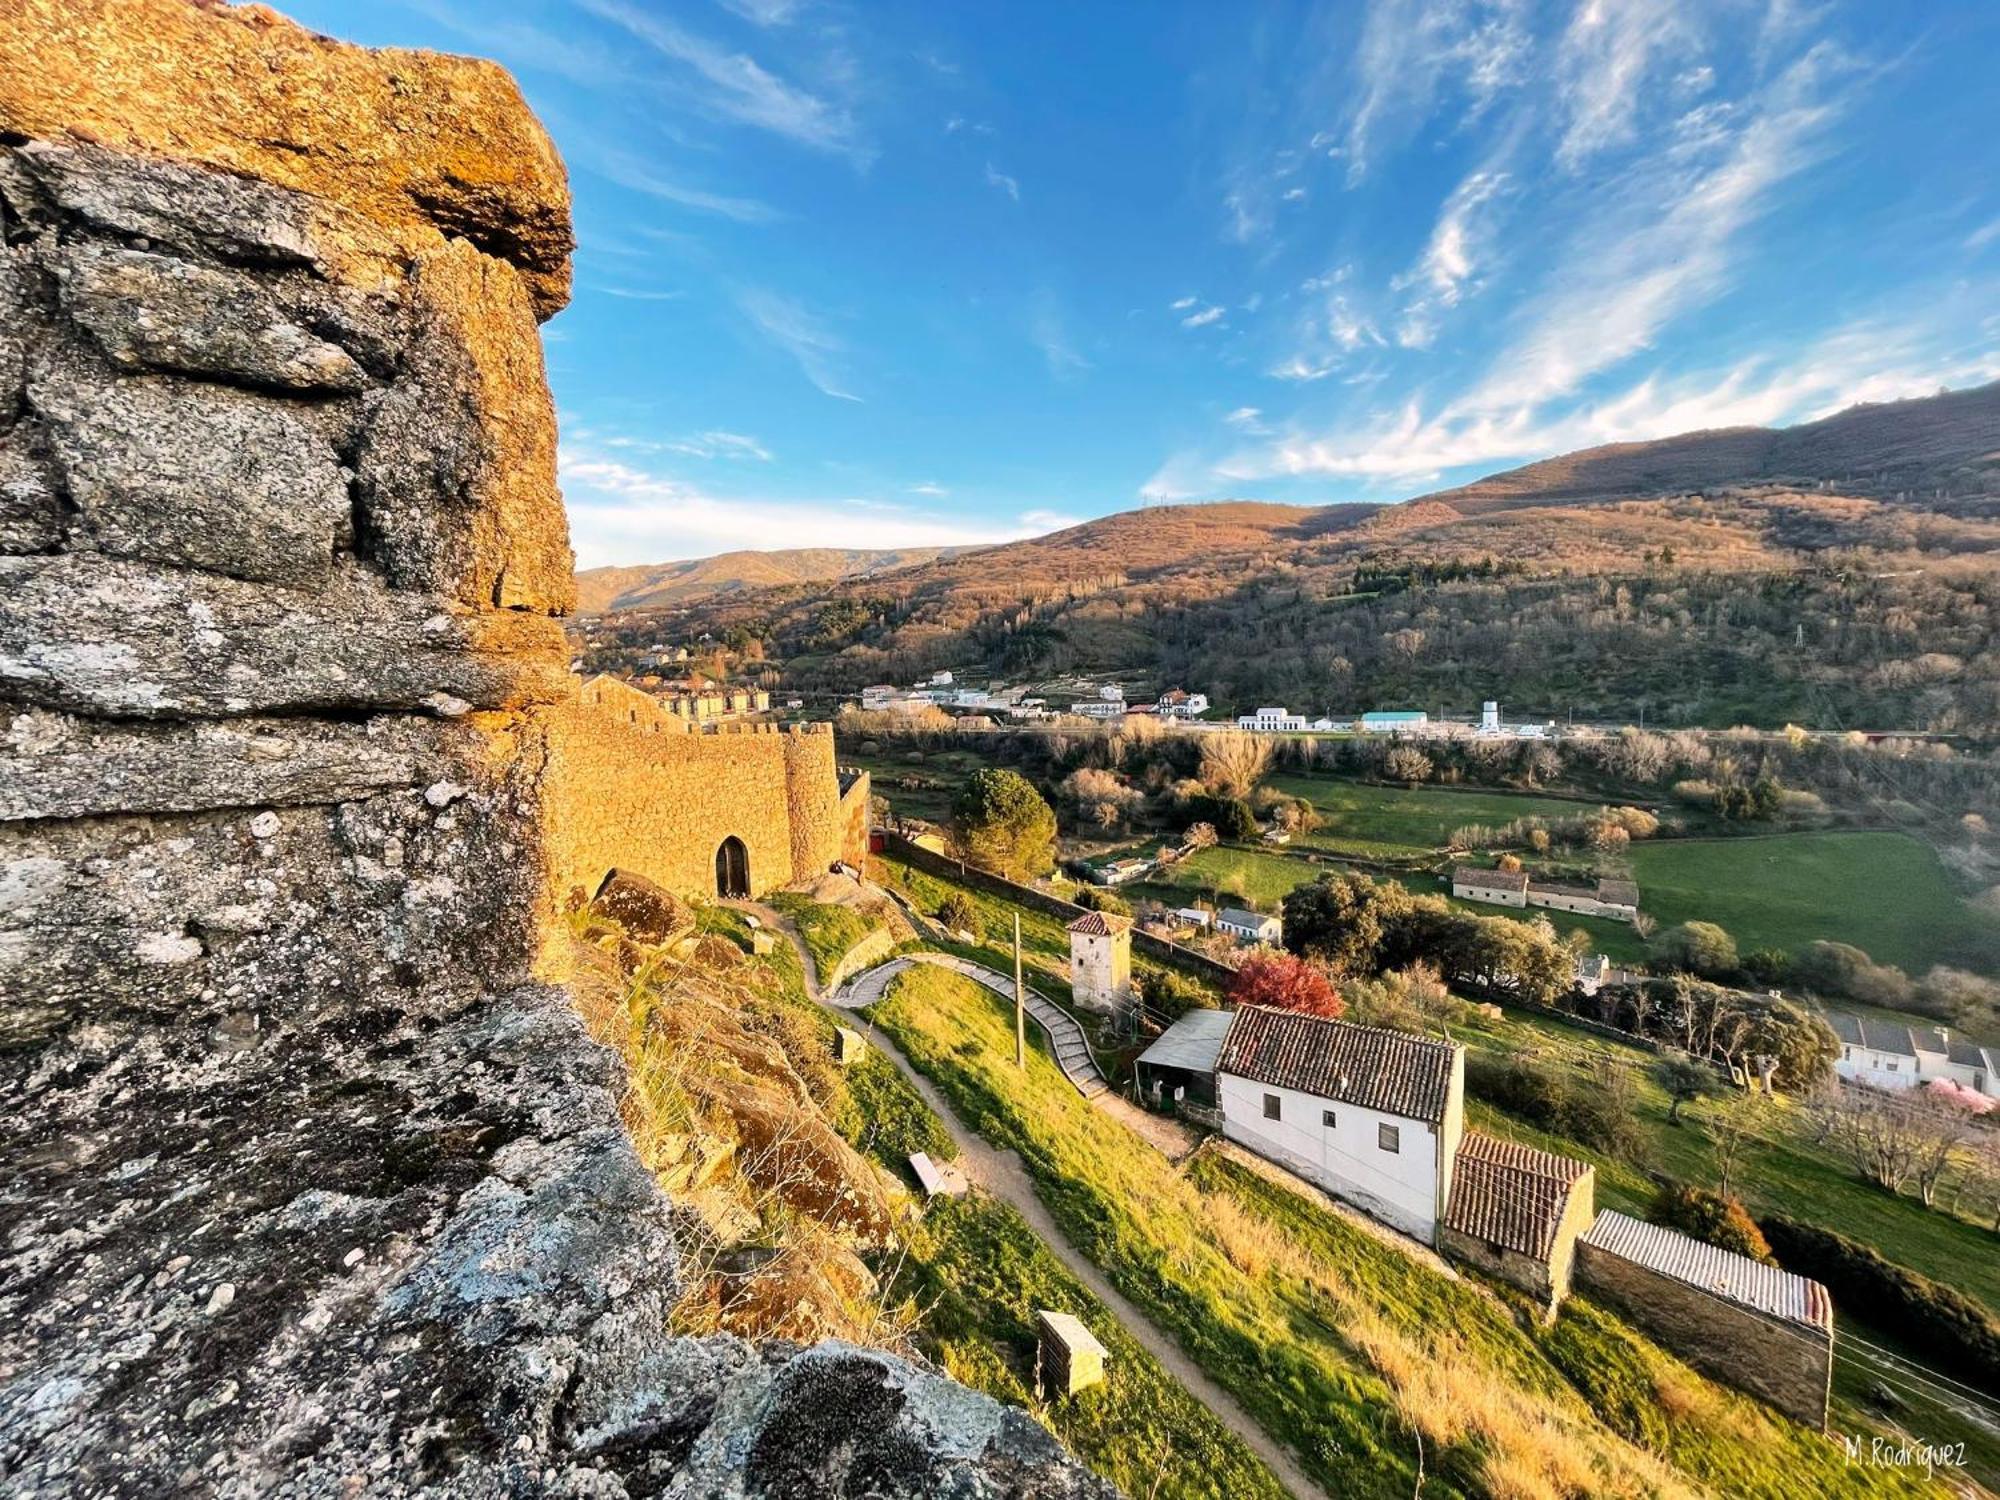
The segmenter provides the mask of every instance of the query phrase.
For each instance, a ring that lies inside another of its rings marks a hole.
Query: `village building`
[[[1214,913],[1205,908],[1197,907],[1173,908],[1172,916],[1179,921],[1204,930],[1210,927],[1214,920]]]
[[[1363,734],[1387,734],[1398,735],[1421,734],[1427,731],[1429,723],[1427,712],[1422,711],[1365,711],[1360,718],[1360,729]]]
[[[1460,865],[1451,874],[1451,894],[1458,899],[1523,909],[1535,907],[1628,922],[1636,921],[1639,904],[1639,888],[1631,881],[1601,878],[1593,887],[1536,880],[1523,871],[1509,871]]]
[[[1207,712],[1210,706],[1209,700],[1205,694],[1188,692],[1178,687],[1161,694],[1158,700],[1158,712],[1163,719],[1192,720]]]
[[[1696,1368],[1759,1397],[1802,1423],[1823,1429],[1827,1416],[1834,1334],[1833,1300],[1822,1284],[1617,1211],[1605,1211],[1577,1242],[1576,1285],[1609,1303]]]
[[[1590,1227],[1594,1214],[1594,1168],[1574,1159],[1468,1130],[1459,1147],[1446,1212],[1438,1234],[1438,1248],[1535,1298],[1550,1319],[1570,1290],[1578,1237]]]
[[[1076,701],[1070,705],[1069,712],[1078,716],[1100,720],[1109,720],[1122,717],[1127,709],[1122,697],[1114,699],[1101,697],[1095,699]]]
[[[1458,899],[1526,909],[1529,878],[1524,871],[1509,871],[1468,866],[1458,866],[1453,869],[1451,879],[1452,895]]]
[[[1237,908],[1224,908],[1214,915],[1214,929],[1235,938],[1240,943],[1277,945],[1283,941],[1283,923],[1279,917]]]
[[[1214,1109],[1218,1104],[1216,1072],[1221,1050],[1236,1012],[1226,1010],[1199,1008],[1188,1011],[1165,1030],[1135,1061],[1135,1075],[1142,1095],[1156,1106],[1172,1103]]]
[[[1077,1006],[1108,1013],[1122,1009],[1132,996],[1130,943],[1132,924],[1127,918],[1091,910],[1068,924],[1071,989]]]
[[[1463,1130],[1464,1047],[1393,1031],[1259,1007],[1236,1010],[1217,1059],[1217,1092],[1226,1136],[1427,1244],[1434,1242],[1450,1196],[1453,1168]]]
[[[1302,732],[1308,728],[1308,721],[1303,715],[1293,714],[1285,706],[1264,706],[1258,708],[1253,714],[1238,716],[1237,727],[1255,732]]]
[[[1953,1037],[1945,1028],[1913,1026],[1837,1011],[1825,1017],[1841,1044],[1841,1053],[1833,1063],[1835,1074],[1843,1080],[1889,1090],[1914,1088],[1940,1078],[1990,1097],[2000,1098],[2000,1049]]]

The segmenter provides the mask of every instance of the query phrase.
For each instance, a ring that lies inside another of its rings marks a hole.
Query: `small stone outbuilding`
[[[1590,1226],[1594,1212],[1594,1168],[1580,1161],[1468,1129],[1461,1142],[1445,1216],[1439,1228],[1438,1248],[1539,1300],[1546,1318],[1552,1318],[1570,1288],[1578,1237]]]
[[[1750,1393],[1806,1425],[1823,1429],[1827,1417],[1834,1333],[1832,1298],[1820,1283],[1618,1212],[1606,1211],[1578,1241],[1576,1285],[1611,1304],[1697,1369]]]
[[[1069,1395],[1101,1383],[1104,1378],[1107,1351],[1080,1320],[1071,1314],[1048,1310],[1037,1310],[1037,1324],[1041,1387],[1046,1396]]]

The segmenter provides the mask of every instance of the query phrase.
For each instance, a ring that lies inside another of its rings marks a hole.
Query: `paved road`
[[[1250,1448],[1292,1494],[1304,1500],[1326,1500],[1325,1492],[1306,1475],[1288,1449],[1267,1434],[1238,1402],[1185,1354],[1176,1342],[1119,1292],[1091,1262],[1071,1246],[1042,1203],[1017,1154],[997,1149],[963,1126],[940,1090],[909,1064],[891,1040],[871,1024],[870,1041],[911,1082],[957,1143],[960,1153],[957,1163],[972,1183],[1017,1210],[1074,1276],[1116,1316],[1125,1330]],[[915,955],[894,960],[856,978],[835,1003],[856,1008],[880,997],[890,980],[914,960],[935,961],[936,955]]]

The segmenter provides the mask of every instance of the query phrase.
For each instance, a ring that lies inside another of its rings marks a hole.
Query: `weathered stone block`
[[[113,556],[148,560],[313,589],[325,583],[348,507],[345,476],[321,421],[307,410],[228,387],[149,376],[97,381],[67,365],[29,385],[30,405],[48,422],[57,465],[78,519],[79,541]]]
[[[337,712],[397,709],[451,713],[559,701],[570,692],[558,622],[516,611],[477,615],[449,612],[437,598],[397,592],[348,559],[316,594],[280,589],[204,573],[172,572],[90,554],[0,558],[0,592],[10,603],[0,614],[0,693],[37,706],[117,717],[229,716],[309,709]]]
[[[408,295],[413,322],[408,363],[398,382],[373,402],[357,462],[362,548],[397,587],[444,593],[471,605],[559,614],[575,606],[574,561],[555,477],[556,425],[544,378],[539,334],[524,286],[511,269],[456,241],[422,257],[413,270]]]
[[[112,362],[127,370],[161,370],[240,382],[287,392],[355,394],[368,383],[363,370],[342,347],[307,332],[253,279],[158,255],[99,246],[73,250],[55,271],[66,311],[91,334]]]
[[[46,435],[38,423],[18,422],[0,432],[0,555],[54,551],[65,535],[64,510],[52,480],[46,448]]]

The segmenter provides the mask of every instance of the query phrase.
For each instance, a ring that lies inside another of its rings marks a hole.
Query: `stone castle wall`
[[[617,699],[537,714],[535,728],[542,741],[521,763],[530,769],[542,808],[552,887],[560,904],[573,908],[591,897],[612,867],[630,870],[682,895],[713,896],[716,892],[716,853],[723,841],[733,835],[747,847],[750,889],[756,895],[823,875],[844,854],[851,808],[843,805],[836,775],[830,725],[728,724],[705,730],[655,732],[639,708]]]
[[[589,1040],[566,991],[531,978],[547,944],[552,860],[566,852],[546,773],[577,713],[558,621],[574,591],[537,325],[565,300],[570,236],[562,164],[507,77],[489,64],[334,44],[261,9],[194,0],[0,0],[0,924],[0,1491],[45,1494],[768,1494],[1099,1493],[1034,1423],[895,1359],[833,1345],[804,1352],[666,1334],[681,1275],[674,1215],[620,1125],[621,1065]],[[785,795],[788,748],[779,742],[743,793]],[[727,737],[698,737],[718,776],[733,775]],[[791,828],[765,836],[772,859],[796,859]]]

